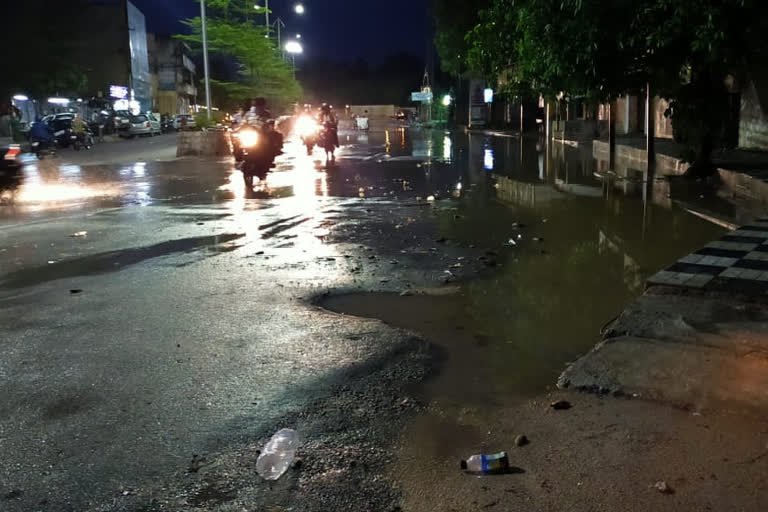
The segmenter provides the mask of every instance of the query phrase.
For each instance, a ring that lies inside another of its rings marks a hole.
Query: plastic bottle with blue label
[[[509,460],[506,452],[499,452],[499,453],[488,455],[474,455],[465,460],[461,460],[461,469],[470,473],[481,474],[494,474],[505,473],[509,471]]]

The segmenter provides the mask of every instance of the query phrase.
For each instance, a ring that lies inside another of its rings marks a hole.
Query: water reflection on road
[[[641,176],[612,180],[598,172],[603,164],[593,159],[591,149],[547,144],[535,138],[518,139],[432,132],[426,137],[415,136],[387,152],[390,156],[377,156],[381,170],[363,177],[364,184],[378,190],[386,177],[408,180],[412,189],[395,191],[398,197],[423,198],[427,194],[448,200],[434,203],[441,238],[454,245],[491,249],[483,260],[493,266],[492,276],[467,282],[458,296],[425,301],[415,298],[362,294],[336,300],[330,307],[341,311],[379,317],[395,325],[417,330],[448,346],[456,361],[435,384],[436,395],[466,403],[480,397],[492,401],[540,390],[553,384],[565,364],[591,348],[598,341],[600,327],[616,315],[631,299],[644,291],[645,279],[670,262],[720,236],[725,230],[672,205],[667,190],[654,194],[655,188],[644,186]],[[402,170],[396,165],[404,158],[414,158],[419,164]],[[329,178],[330,191],[338,190],[338,184]]]

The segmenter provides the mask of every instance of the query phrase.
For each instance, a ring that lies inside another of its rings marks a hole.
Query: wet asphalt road
[[[133,510],[159,499],[170,507],[179,495],[180,508],[230,506],[237,502],[290,504],[306,500],[302,509],[323,510],[348,494],[345,490],[314,492],[356,466],[370,489],[357,495],[358,503],[397,502],[390,488],[371,479],[378,471],[363,469],[370,463],[382,468],[386,456],[371,448],[354,455],[377,438],[371,415],[394,418],[414,407],[398,405],[405,385],[425,375],[429,353],[408,336],[369,321],[342,319],[313,307],[309,298],[332,288],[401,285],[410,278],[442,279],[442,270],[430,265],[399,269],[394,257],[407,258],[404,241],[391,248],[378,231],[399,218],[403,224],[429,206],[401,181],[420,168],[416,161],[392,162],[389,176],[373,173],[385,148],[364,142],[345,146],[338,167],[330,169],[292,142],[267,184],[246,192],[230,161],[123,162],[124,153],[117,153],[118,164],[84,165],[55,161],[30,162],[21,178],[4,189],[0,238],[0,308],[4,357],[0,363],[0,452],[8,455],[0,461],[0,497],[3,510]],[[317,455],[306,459],[300,483],[284,477],[284,492],[262,497],[254,470],[256,446],[279,427],[297,427]],[[229,457],[238,457],[223,479],[184,480]],[[230,488],[238,471],[243,475],[235,496]],[[383,259],[389,250],[392,260],[373,261],[368,245]]]
[[[509,148],[440,134],[427,136],[394,131],[345,136],[338,164],[329,167],[291,140],[268,181],[247,192],[230,160],[166,159],[173,136],[121,143],[111,161],[105,145],[79,160],[32,162],[0,192],[0,334],[0,454],[0,509],[13,511],[154,510],[251,510],[255,505],[311,510],[392,510],[401,503],[397,482],[384,476],[399,429],[423,409],[414,386],[452,359],[446,350],[375,321],[334,315],[313,305],[326,293],[375,290],[397,293],[418,288],[444,288],[478,276],[492,279],[470,288],[467,326],[479,347],[492,346],[491,366],[479,372],[510,373],[496,364],[531,348],[495,346],[493,340],[523,339],[569,307],[594,272],[612,262],[604,294],[574,328],[566,316],[559,326],[571,333],[591,333],[642,286],[642,277],[715,234],[717,230],[683,213],[655,210],[655,222],[676,226],[671,235],[657,235],[658,251],[647,254],[633,248],[647,237],[643,204],[618,198],[605,203],[588,170],[582,169],[583,179],[547,179],[560,187],[536,183],[537,176],[550,176],[549,163],[532,151],[524,166],[532,176],[518,181],[505,176]],[[306,439],[301,466],[270,487],[255,477],[256,448],[281,427],[296,427]],[[498,386],[541,389],[567,360],[592,345],[586,334],[564,346],[545,344],[532,352],[528,383],[500,380]],[[537,241],[517,257],[514,219],[542,223],[543,214],[551,218],[546,238],[564,236],[545,250]],[[543,256],[562,249],[582,279],[547,278],[561,263]],[[471,380],[466,395],[445,395],[456,408],[463,399],[483,403],[482,388]],[[527,315],[511,323],[508,297]],[[570,225],[567,203],[586,220]],[[528,264],[527,271],[513,270],[512,259]],[[569,292],[553,304],[554,288]],[[513,284],[531,276],[524,291]],[[533,279],[546,284],[537,295]],[[477,366],[490,359],[474,355]]]

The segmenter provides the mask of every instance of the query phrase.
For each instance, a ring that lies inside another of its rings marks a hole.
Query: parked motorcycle
[[[307,149],[307,154],[311,155],[316,144],[317,146],[320,126],[314,119],[306,115],[302,115],[297,121],[296,130]]]
[[[252,126],[245,126],[233,133],[236,161],[242,162],[241,169],[246,187],[252,188],[256,176],[261,180],[265,179],[268,172],[274,165],[275,158],[282,153],[283,139],[281,134],[275,131],[269,122],[260,127]]]

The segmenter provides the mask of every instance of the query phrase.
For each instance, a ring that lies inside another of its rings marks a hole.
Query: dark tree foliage
[[[480,14],[483,9],[491,6],[493,0],[433,0],[433,14],[435,22],[435,45],[441,61],[441,66],[444,71],[453,75],[462,75],[468,71],[467,62],[467,55],[471,45],[466,39],[466,35],[478,23]]]
[[[15,93],[22,92],[36,96],[47,94],[74,94],[87,88],[86,72],[73,56],[80,55],[83,49],[77,33],[84,28],[79,25],[78,15],[83,12],[86,2],[82,0],[27,0],[3,3],[3,28],[0,32],[0,46],[3,50],[3,71],[0,75],[0,93],[4,99]]]
[[[452,19],[445,15],[438,17],[438,41],[450,41],[454,49],[459,47],[457,33],[463,32],[467,51],[461,54],[461,66],[497,82],[501,89],[517,93],[527,90],[553,97],[561,93],[582,95],[597,101],[640,90],[648,83],[672,104],[670,111],[678,140],[687,145],[696,161],[706,166],[712,150],[722,143],[720,139],[728,113],[722,106],[727,96],[724,81],[728,76],[741,84],[758,68],[764,68],[768,51],[768,1],[758,0],[491,0],[478,16],[474,25],[467,31],[465,19]]]
[[[314,104],[325,102],[338,106],[349,104],[389,104],[404,105],[410,103],[410,93],[420,87],[424,69],[424,62],[420,58],[401,53],[387,57],[381,64],[373,66],[364,60],[340,61],[325,58],[309,61],[299,72],[299,77],[304,89],[306,101]]]

